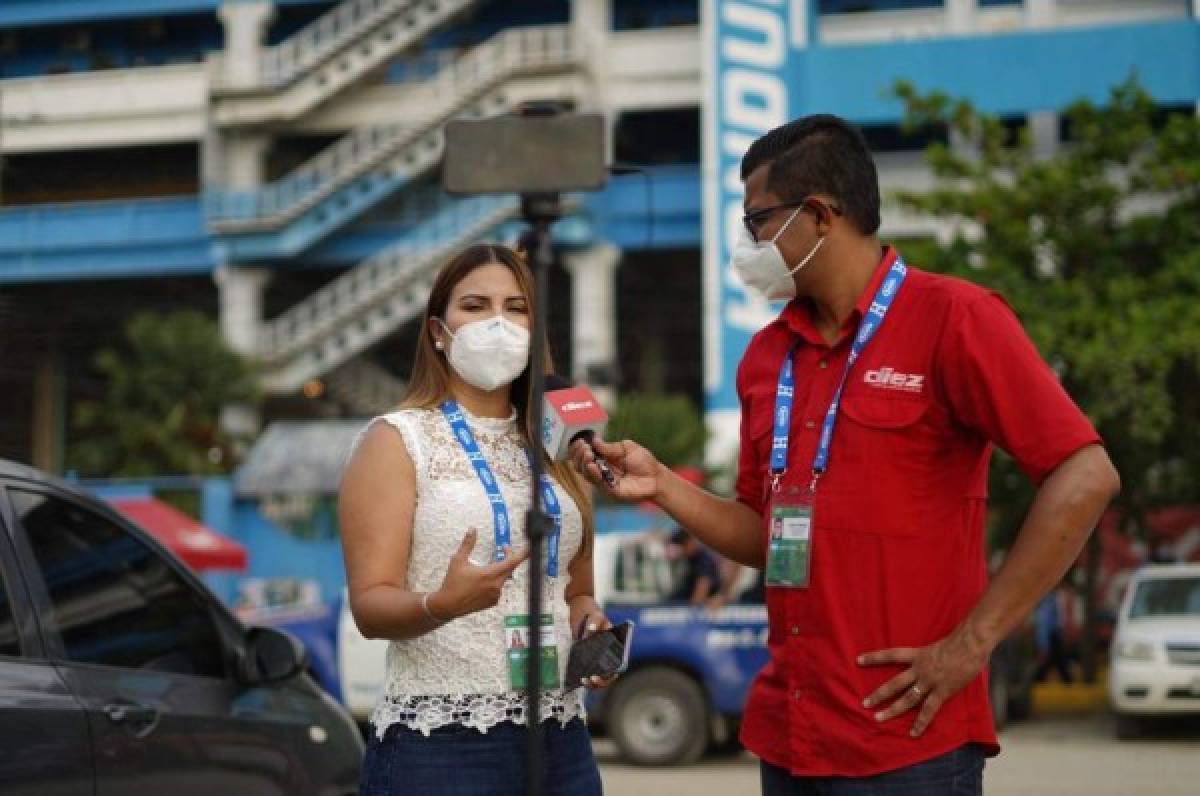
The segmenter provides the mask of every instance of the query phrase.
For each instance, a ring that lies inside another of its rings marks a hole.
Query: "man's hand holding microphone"
[[[543,442],[549,455],[556,460],[569,460],[577,472],[612,498],[625,502],[651,500],[713,550],[743,565],[761,569],[765,564],[765,546],[762,541],[762,519],[755,510],[735,500],[720,498],[687,481],[660,462],[649,450],[630,440],[608,443],[601,438],[608,417],[585,387],[571,387],[564,379],[551,377],[547,383]]]
[[[609,443],[594,437],[590,442],[579,440],[571,445],[570,458],[577,471],[590,481],[618,500],[631,501],[654,499],[659,495],[661,478],[668,470],[645,448],[629,440]],[[612,475],[612,482],[607,481],[602,474],[601,466],[607,467]]]
[[[543,430],[543,444],[551,458],[561,461],[570,459],[577,471],[617,500],[632,501],[653,498],[656,493],[659,472],[666,470],[649,452],[635,443],[628,441],[612,444],[604,442],[601,437],[609,417],[586,386],[573,386],[564,378],[552,375],[547,377],[545,407],[546,424]]]

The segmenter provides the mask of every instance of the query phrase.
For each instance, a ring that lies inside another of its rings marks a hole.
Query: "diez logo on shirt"
[[[896,372],[892,367],[886,367],[875,370],[869,370],[864,377],[865,383],[879,388],[918,393],[923,391],[925,374],[908,374]]]

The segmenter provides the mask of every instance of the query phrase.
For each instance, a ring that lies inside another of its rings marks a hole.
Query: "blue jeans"
[[[525,792],[526,780],[527,731],[525,726],[505,721],[484,733],[458,725],[434,729],[429,737],[400,725],[390,726],[381,741],[373,732],[368,743],[362,771],[360,796],[520,796]],[[581,719],[574,719],[564,727],[556,719],[542,723],[544,794],[548,796],[600,796],[602,792],[601,778],[592,751],[589,733]]]
[[[762,796],[981,796],[984,753],[978,745],[969,744],[948,753],[924,762],[878,775],[860,778],[844,777],[799,777],[791,775],[787,770],[762,761],[761,767]]]

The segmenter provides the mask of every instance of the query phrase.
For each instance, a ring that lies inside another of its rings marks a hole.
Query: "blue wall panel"
[[[265,578],[288,578],[311,579],[320,584],[322,599],[327,602],[339,595],[345,584],[345,573],[340,543],[338,539],[307,540],[296,537],[264,516],[253,500],[236,500],[233,514],[234,522],[231,537],[247,548],[249,565],[244,577]]]
[[[73,22],[202,13],[215,13],[221,0],[3,0],[0,4],[0,28],[59,24]],[[278,6],[299,5],[332,5],[331,0],[274,0]]]
[[[648,167],[643,174],[631,174],[613,178],[604,191],[588,197],[587,204],[596,238],[609,241],[622,248],[634,250],[690,248],[699,247],[701,242],[702,196],[699,163],[667,166]]]
[[[198,198],[194,197],[40,205],[0,211],[0,284],[87,278],[109,278],[206,273],[213,269],[210,239],[203,223]]]
[[[1060,108],[1080,98],[1104,101],[1111,87],[1136,73],[1144,86],[1162,104],[1182,104],[1200,99],[1200,23],[1172,22],[867,45],[821,46],[793,55],[796,67],[788,76],[792,117],[814,112],[833,112],[861,123],[894,122],[901,114],[900,104],[887,98],[897,79],[909,79],[921,90],[938,90],[968,98],[985,111],[1007,114]]]

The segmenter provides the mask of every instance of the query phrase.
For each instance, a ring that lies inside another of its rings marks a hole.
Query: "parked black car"
[[[314,794],[340,796],[356,793],[363,748],[360,735],[347,713],[305,675],[305,652],[297,640],[275,629],[245,628],[189,570],[146,533],[76,487],[27,467],[0,459],[0,751],[0,792],[9,795],[206,794]]]

